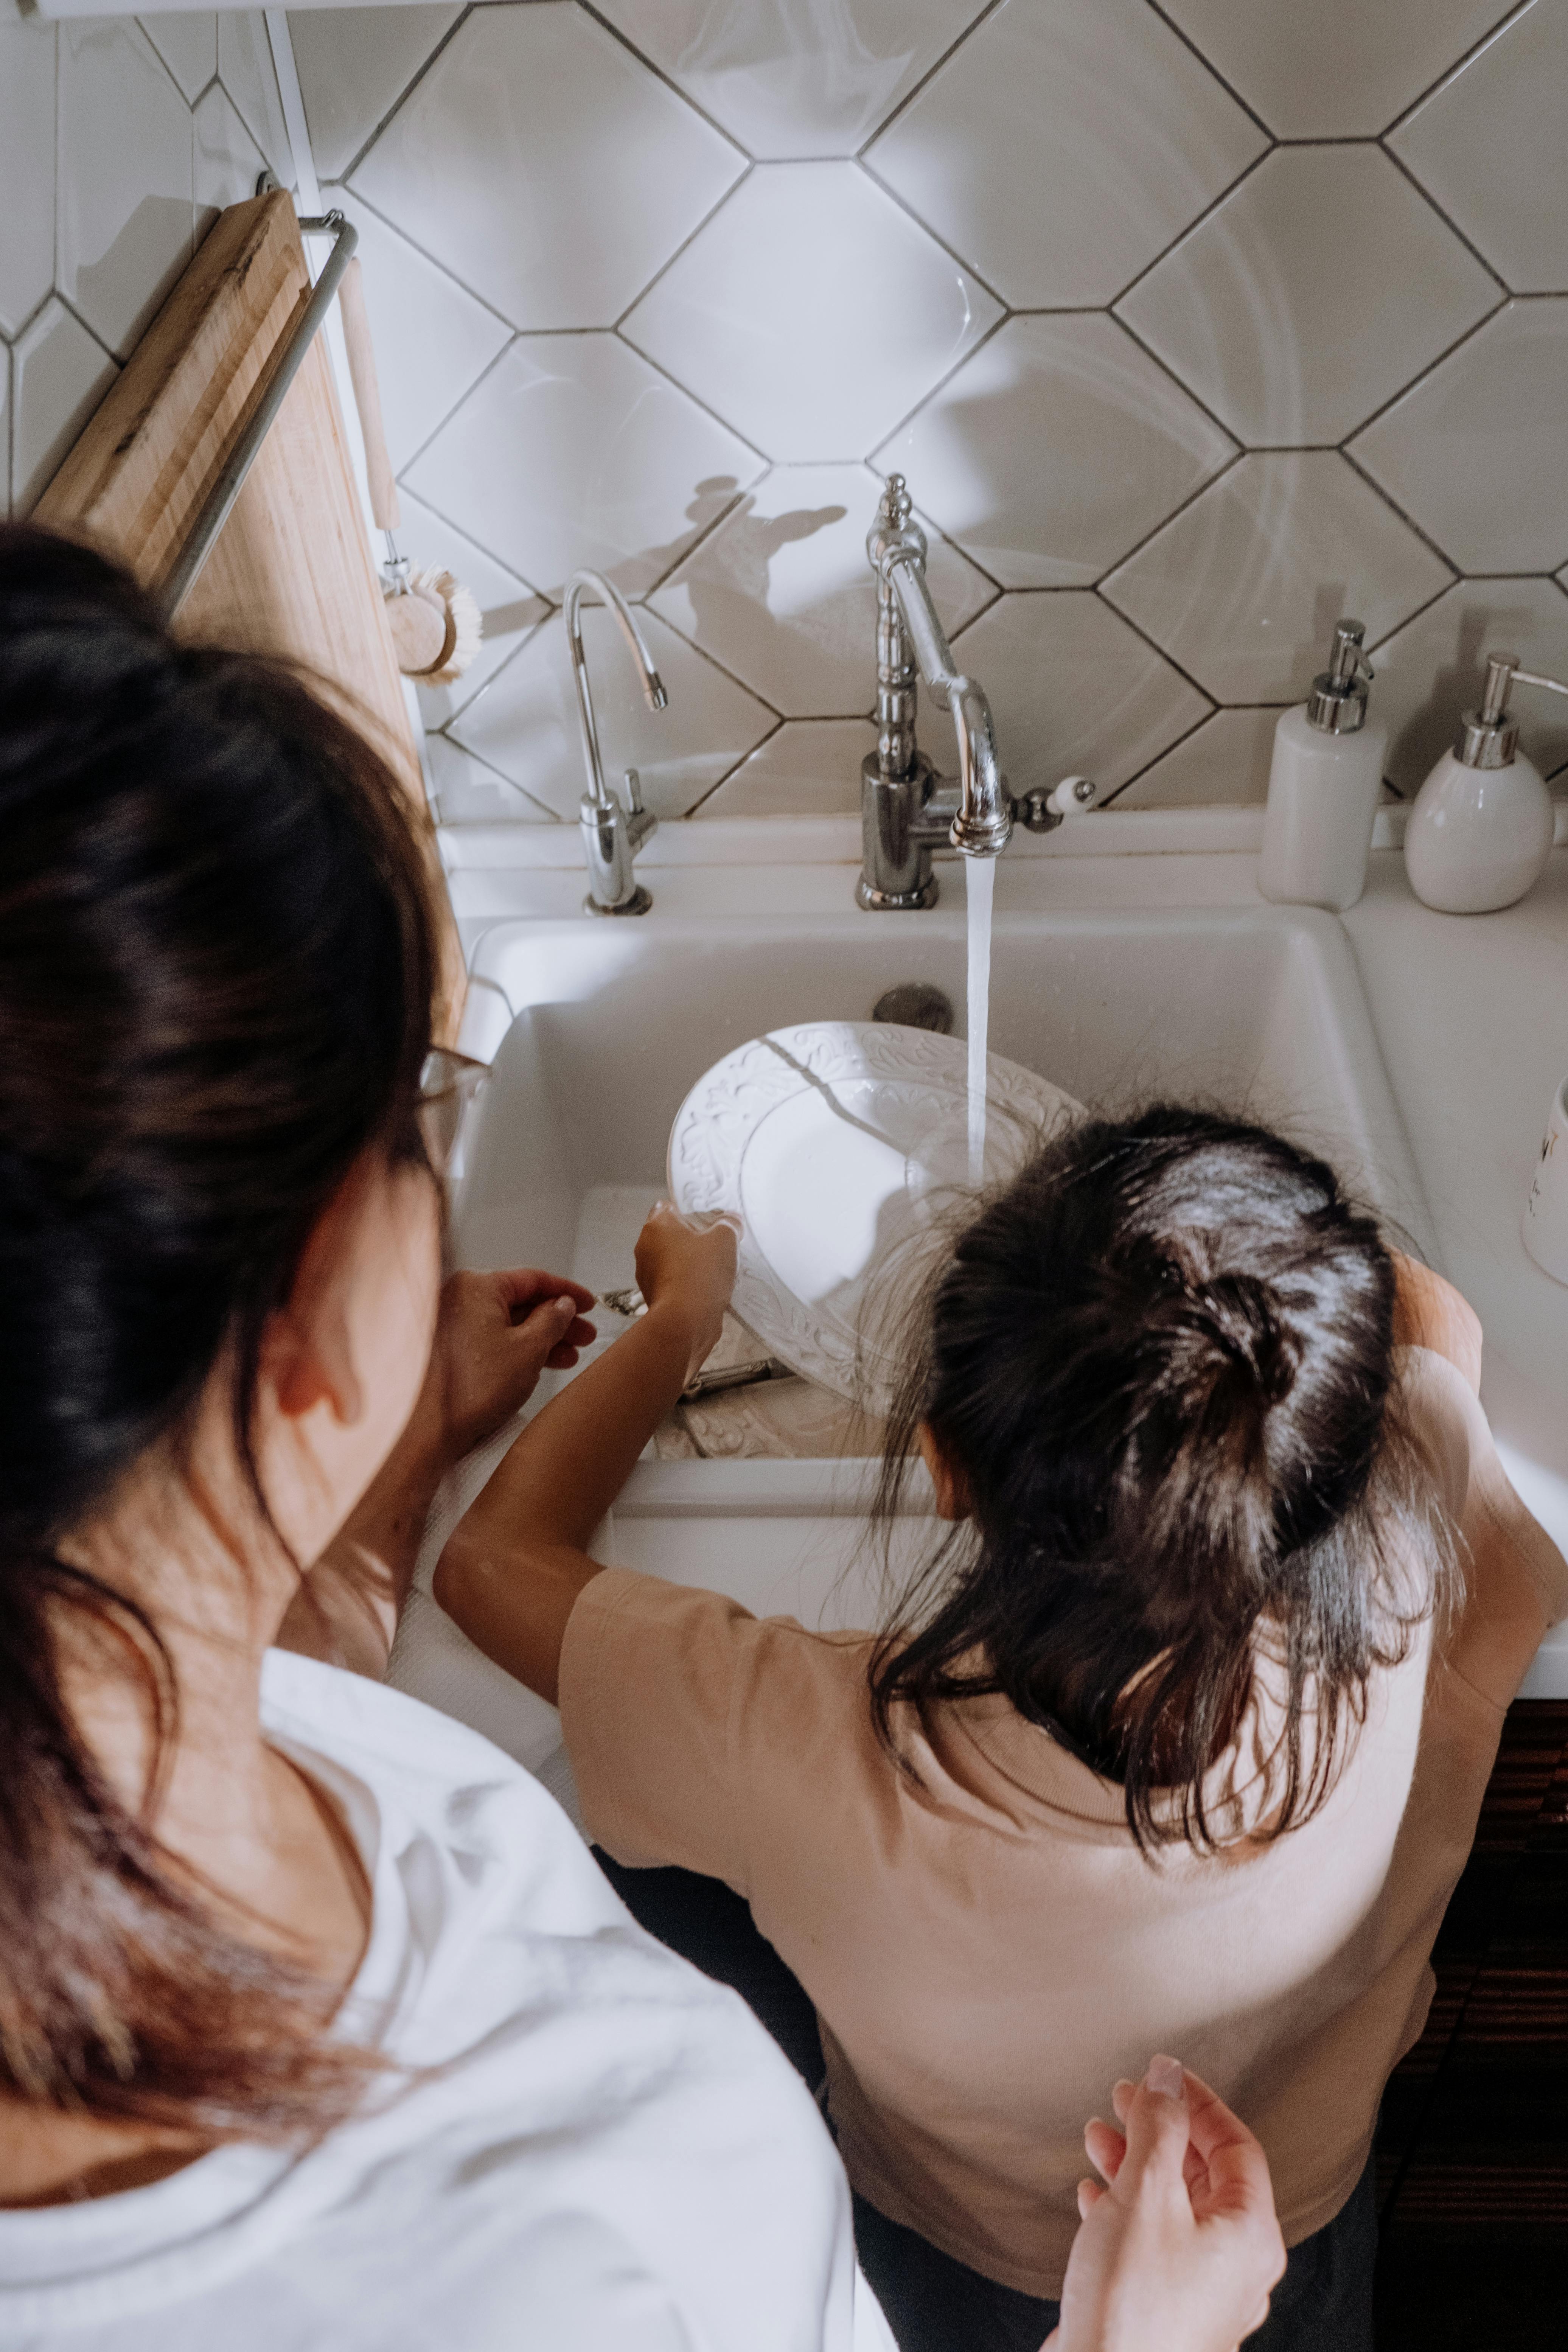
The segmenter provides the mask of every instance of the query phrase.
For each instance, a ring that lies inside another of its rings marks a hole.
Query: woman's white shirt
[[[225,2147],[151,2187],[79,2205],[0,2213],[0,2344],[75,2352],[892,2352],[885,2320],[856,2268],[847,2189],[830,2139],[804,2085],[738,1998],[703,1978],[635,1926],[554,1801],[522,1769],[477,1735],[397,1692],[276,1651],[266,1661],[262,1717],[269,1738],[335,1799],[363,1856],[374,1895],[371,1940],[343,2011],[342,2030],[416,2074],[374,2090],[360,2113],[305,2153]]]

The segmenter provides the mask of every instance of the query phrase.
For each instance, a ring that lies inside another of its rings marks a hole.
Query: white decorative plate
[[[733,1311],[766,1348],[807,1379],[874,1407],[886,1402],[894,1369],[893,1328],[899,1307],[946,1245],[945,1207],[962,1207],[967,1182],[967,1047],[962,1039],[887,1024],[816,1023],[775,1031],[739,1047],[710,1070],[685,1099],[673,1124],[667,1160],[671,1199],[681,1211],[736,1213],[742,1224]],[[988,1056],[985,1185],[1007,1181],[1039,1140],[1082,1110],[1069,1096],[1017,1065]]]

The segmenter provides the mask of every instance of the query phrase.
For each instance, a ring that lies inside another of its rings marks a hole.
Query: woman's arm
[[[481,1650],[542,1696],[555,1704],[562,1644],[575,1600],[601,1566],[585,1547],[654,1432],[718,1339],[736,1269],[735,1234],[725,1222],[699,1232],[663,1202],[651,1214],[637,1244],[636,1266],[648,1312],[542,1411],[520,1436],[443,1549],[433,1588],[438,1603]]]
[[[596,1334],[578,1311],[593,1304],[593,1294],[575,1284],[536,1268],[453,1275],[443,1289],[429,1366],[411,1421],[343,1528],[303,1579],[279,1629],[277,1644],[379,1678],[384,1673],[434,1497],[443,1476],[461,1456],[492,1434],[528,1400],[544,1368],[570,1369]]]

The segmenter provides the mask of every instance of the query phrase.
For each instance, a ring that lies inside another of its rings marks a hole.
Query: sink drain
[[[930,983],[911,982],[896,985],[884,992],[873,1006],[872,1018],[876,1022],[912,1027],[943,1034],[952,1034],[955,1025],[952,1003],[942,990]]]

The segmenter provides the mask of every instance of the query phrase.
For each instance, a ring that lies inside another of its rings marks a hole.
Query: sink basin
[[[459,1263],[552,1265],[603,1289],[631,1279],[630,1245],[646,1206],[660,1193],[670,1120],[690,1086],[730,1049],[771,1028],[814,1020],[862,1020],[894,982],[934,982],[963,1013],[965,942],[962,893],[930,915],[867,917],[847,908],[736,914],[732,892],[709,910],[662,903],[642,921],[500,921],[479,940],[472,969],[503,1035],[458,1184],[453,1231]],[[1385,1218],[1431,1255],[1430,1219],[1375,1044],[1347,939],[1338,921],[1314,910],[1245,905],[1185,909],[1138,905],[1004,908],[994,918],[990,1045],[1094,1108],[1118,1108],[1158,1094],[1198,1099],[1252,1116],[1326,1153]],[[864,1466],[822,1462],[647,1462],[638,1465],[606,1531],[605,1558],[727,1591],[758,1612],[785,1611],[826,1625],[872,1622],[874,1571],[861,1544]],[[451,1706],[456,1644],[472,1660],[474,1697],[455,1709],[533,1763],[554,1716],[520,1696],[426,1602],[447,1651],[440,1702]],[[900,1532],[912,1548],[924,1533],[917,1515]]]
[[[945,990],[963,1021],[965,935],[962,907],[918,917],[736,919],[500,923],[484,936],[474,962],[477,978],[500,992],[513,1017],[500,1051],[456,1210],[457,1242],[467,1264],[570,1259],[585,1196],[600,1187],[659,1187],[671,1120],[686,1092],[723,1055],[763,1031],[809,1020],[868,1020],[876,999],[895,981],[931,982]],[[1426,1243],[1426,1204],[1383,1069],[1343,929],[1310,908],[1133,908],[1000,912],[994,921],[990,1046],[1095,1108],[1121,1108],[1159,1093],[1203,1100],[1255,1117],[1325,1152],[1383,1213]]]

